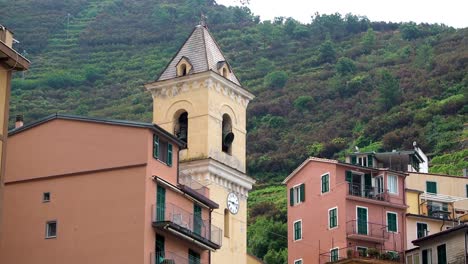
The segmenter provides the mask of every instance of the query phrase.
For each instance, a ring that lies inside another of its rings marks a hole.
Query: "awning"
[[[421,194],[420,198],[425,200],[432,201],[447,203],[453,203],[458,201],[467,200],[468,200],[468,198],[466,197],[460,197],[447,195],[441,194],[436,194],[424,192],[425,193]]]

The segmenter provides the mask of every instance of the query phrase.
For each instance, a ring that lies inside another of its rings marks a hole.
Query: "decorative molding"
[[[215,184],[224,188],[229,192],[234,192],[240,195],[240,198],[247,199],[249,190],[251,190],[255,180],[243,173],[217,161],[212,159],[204,159],[202,160],[198,160],[180,163],[181,177],[186,177],[188,175],[198,182],[206,184]]]

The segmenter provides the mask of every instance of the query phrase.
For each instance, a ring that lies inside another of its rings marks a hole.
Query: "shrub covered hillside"
[[[362,150],[386,150],[411,148],[415,140],[432,159],[432,172],[461,174],[461,169],[468,166],[467,130],[462,129],[467,122],[468,102],[468,29],[454,29],[443,25],[373,22],[366,18],[348,14],[314,15],[309,24],[302,24],[291,18],[278,18],[262,22],[245,7],[224,7],[211,0],[0,0],[0,23],[14,30],[15,36],[21,43],[15,47],[32,61],[30,72],[16,75],[12,83],[11,117],[24,113],[26,123],[55,112],[133,120],[152,121],[152,100],[141,84],[155,80],[197,23],[202,12],[207,15],[209,28],[219,43],[244,86],[257,96],[248,108],[248,173],[268,187],[254,191],[250,200],[249,250],[270,263],[281,263],[286,254],[285,199],[284,187],[268,184],[280,182],[309,155],[340,159],[357,145]]]

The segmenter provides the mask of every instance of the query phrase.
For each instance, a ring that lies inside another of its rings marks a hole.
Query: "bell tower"
[[[246,263],[247,207],[247,195],[255,181],[246,174],[246,109],[249,102],[255,97],[243,88],[213,37],[204,25],[197,25],[193,31],[156,81],[145,85],[146,89],[152,93],[153,101],[153,123],[157,124],[187,143],[187,148],[180,152],[180,182],[189,186],[194,182],[199,183],[209,188],[209,198],[219,204],[219,208],[212,212],[212,223],[223,230],[222,249],[212,253],[212,263]]]

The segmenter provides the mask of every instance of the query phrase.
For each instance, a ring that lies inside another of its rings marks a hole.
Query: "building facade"
[[[406,192],[408,204],[407,215],[406,219],[407,223],[407,250],[417,247],[411,242],[413,241],[457,226],[462,222],[468,220],[468,177],[423,173],[417,173],[411,172],[407,178],[406,182],[407,188]]]
[[[13,33],[0,24],[0,226],[1,222],[3,209],[3,185],[5,174],[6,142],[7,138],[9,114],[9,105],[12,73],[16,71],[23,71],[28,69],[30,62],[13,49],[12,50],[13,42]],[[1,230],[0,232],[0,239],[1,237]]]
[[[246,174],[246,109],[249,102],[255,97],[242,87],[240,83],[215,40],[205,26],[200,25],[195,28],[182,46],[155,82],[145,84],[146,89],[153,95],[153,122],[185,142],[188,147],[180,152],[180,180],[188,185],[194,181],[210,188],[210,198],[221,206],[214,210],[212,219],[213,223],[223,229],[222,248],[212,255],[212,263],[247,263],[247,195],[255,181]]]
[[[184,148],[185,144],[159,127],[152,124],[135,122],[89,118],[66,115],[52,115],[36,122],[10,131],[5,182],[5,204],[2,228],[4,234],[0,242],[0,263],[133,263],[210,263],[211,252],[221,248],[222,239],[221,229],[212,224],[211,213],[219,206],[208,198],[209,192],[208,188],[193,188],[179,183],[179,149]]]
[[[284,180],[288,190],[288,263],[296,264],[309,263],[322,263],[360,256],[364,257],[382,255],[389,259],[398,260],[405,248],[405,221],[406,199],[404,194],[406,174],[386,169],[380,169],[349,164],[327,159],[309,158]]]

